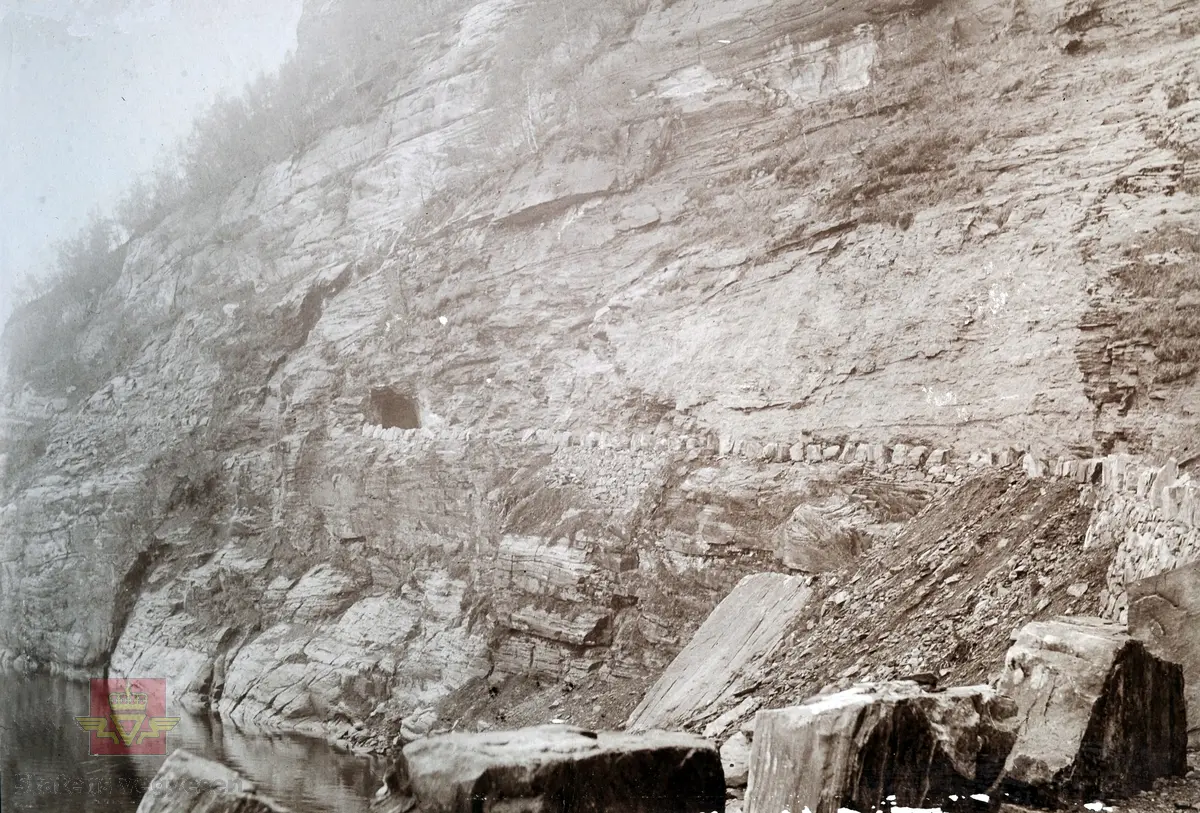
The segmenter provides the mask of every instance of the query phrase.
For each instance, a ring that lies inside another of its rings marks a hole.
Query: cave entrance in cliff
[[[371,390],[369,407],[372,422],[385,428],[415,429],[421,427],[419,404],[414,398],[387,387]]]

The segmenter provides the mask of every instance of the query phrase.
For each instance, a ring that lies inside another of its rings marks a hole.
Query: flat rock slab
[[[234,771],[218,763],[179,749],[166,759],[137,808],[137,813],[290,813],[287,809],[268,798],[257,793],[253,784]]]
[[[896,806],[953,808],[953,797],[964,799],[987,791],[997,779],[1016,736],[1015,707],[987,686],[964,687],[929,693],[913,681],[861,685],[839,693],[814,697],[798,706],[760,712],[756,715],[746,804],[746,813],[778,813],[783,810],[835,813],[844,807],[863,812],[880,810],[891,795]]]
[[[1048,805],[1121,797],[1151,786],[1156,777],[1186,774],[1186,730],[1183,671],[1179,665],[1158,659],[1117,625],[1097,618],[1063,618],[1025,625],[1007,654],[999,689],[1017,704],[1022,723],[1018,738],[1006,762],[1003,790],[1012,801]]]
[[[1189,748],[1200,748],[1200,562],[1126,585],[1129,604],[1128,618],[1130,634],[1145,643],[1151,652],[1162,659],[1180,664],[1184,673],[1186,703],[1189,710],[1188,719]]]
[[[627,730],[674,729],[694,724],[735,704],[740,691],[747,688],[759,660],[780,644],[789,625],[807,603],[810,593],[803,577],[772,573],[761,573],[745,577],[713,611],[631,714],[625,726]]]
[[[436,736],[407,745],[388,780],[390,810],[416,809],[422,813],[476,813],[481,810],[516,813],[724,813],[725,786],[719,755],[712,742],[684,733],[651,732],[643,735],[587,731],[573,726],[551,725],[509,731]]]

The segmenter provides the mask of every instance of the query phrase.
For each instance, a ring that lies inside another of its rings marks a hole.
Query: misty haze
[[[0,1],[0,290],[0,794],[6,811],[506,813],[1023,813],[1041,810],[1147,813],[1200,809],[1200,3],[1183,0],[279,0],[245,3],[173,0]]]

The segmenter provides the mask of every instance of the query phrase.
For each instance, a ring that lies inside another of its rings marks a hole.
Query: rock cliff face
[[[819,572],[892,536],[943,481],[922,467],[927,451],[1017,447],[1041,454],[1179,448],[1195,425],[1190,323],[1196,303],[1175,285],[1147,286],[1147,268],[1179,282],[1198,255],[1185,224],[1197,213],[1200,89],[1191,66],[1200,8],[1183,0],[858,2],[816,9],[806,2],[615,2],[600,25],[572,28],[546,60],[578,84],[533,93],[521,70],[525,6],[491,0],[452,10],[435,33],[413,45],[421,67],[358,119],[208,203],[178,210],[128,246],[120,275],[103,294],[73,354],[98,367],[131,323],[143,338],[115,376],[92,391],[26,387],[6,394],[9,440],[0,544],[0,645],[7,654],[78,672],[171,672],[175,693],[243,719],[297,726],[320,718],[343,734],[371,715],[406,716],[433,707],[453,689],[530,674],[553,680],[656,676],[741,576],[765,570]],[[909,475],[874,475],[887,441],[917,455]],[[319,44],[322,14],[309,8],[304,39]]]

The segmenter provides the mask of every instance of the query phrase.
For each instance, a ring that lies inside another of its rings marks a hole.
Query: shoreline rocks
[[[137,808],[137,813],[290,813],[289,809],[258,793],[254,785],[236,772],[218,763],[196,755],[179,748],[166,759]]]

